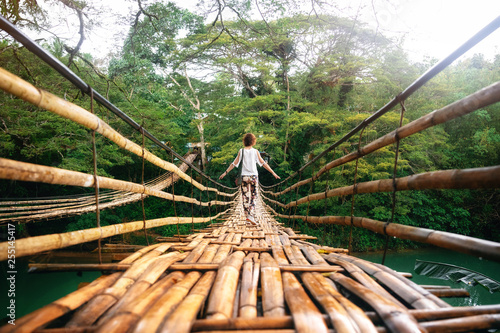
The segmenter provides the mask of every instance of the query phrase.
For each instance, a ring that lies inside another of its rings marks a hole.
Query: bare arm
[[[280,178],[272,169],[268,164],[268,163],[263,160],[259,152],[257,154],[259,161],[265,169],[269,171],[276,179],[280,179]]]
[[[219,179],[220,179],[224,178],[227,174],[229,172],[236,166],[234,165],[238,165],[240,158],[240,151],[238,151],[238,154],[236,158],[230,165],[224,173],[220,175]]]

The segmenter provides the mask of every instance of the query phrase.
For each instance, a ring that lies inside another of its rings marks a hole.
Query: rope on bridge
[[[356,151],[328,163],[310,178],[298,182],[280,192],[263,191],[264,193],[279,196],[288,192],[296,188],[312,182],[317,179],[327,171],[367,155],[377,150],[390,145],[396,143],[397,138],[402,139],[432,127],[452,120],[466,115],[470,113],[500,101],[500,82],[496,82],[488,87],[482,89],[475,93],[438,110],[432,112],[379,138]]]
[[[34,86],[0,67],[0,88],[34,105],[45,109],[77,123],[104,136],[122,148],[137,155],[142,158],[143,154],[143,150],[141,146],[131,141],[123,136],[98,117],[84,109],[74,104],[43,90],[39,89]],[[144,158],[153,164],[168,171],[176,174],[185,181],[190,182],[191,178],[172,163],[163,160],[150,152],[144,148]],[[202,191],[211,191],[223,196],[235,196],[210,187],[205,187],[193,179],[192,184]]]
[[[83,195],[77,198],[55,199],[26,200],[8,201],[0,202],[0,211],[8,211],[8,213],[0,213],[0,223],[6,221],[15,222],[25,222],[35,220],[59,218],[93,212],[96,208],[95,203],[95,195]],[[113,191],[103,195],[102,192],[99,196],[100,209],[108,209],[132,203],[143,199],[143,194],[137,194],[121,191]],[[172,182],[176,182],[179,178],[176,174],[166,173],[144,184],[156,190],[162,190],[171,186]],[[190,152],[185,158],[188,162],[192,163],[198,154]],[[189,166],[185,163],[182,163],[179,169],[185,172]],[[37,206],[26,206],[35,204]],[[1,207],[9,205],[11,207]]]

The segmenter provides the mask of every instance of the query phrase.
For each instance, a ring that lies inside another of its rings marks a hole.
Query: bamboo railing
[[[0,202],[0,206],[10,206],[4,208],[0,207],[0,211],[8,211],[8,213],[0,213],[0,223],[5,222],[16,222],[46,219],[50,219],[95,212],[96,208],[94,195],[87,195],[76,198],[35,200],[24,200]],[[118,190],[108,194],[102,194],[98,197],[100,202],[99,209],[107,209],[132,203],[140,200],[144,197],[143,194],[135,194]],[[169,187],[180,178],[176,175],[164,174],[156,179],[144,184],[155,190],[162,190]],[[197,156],[195,153],[189,153],[185,158],[187,162],[192,163]],[[183,162],[179,167],[181,171],[185,172],[189,166]]]
[[[50,167],[0,158],[0,178],[13,180],[37,182],[52,184],[77,186],[86,187],[96,187],[95,180],[93,175],[58,168]],[[161,198],[173,201],[192,203],[200,206],[221,205],[230,205],[232,202],[218,201],[202,202],[196,199],[178,195],[174,195],[169,193],[157,190],[151,187],[130,182],[118,180],[106,177],[96,176],[100,188],[132,192]]]
[[[429,128],[452,120],[465,115],[482,108],[500,101],[500,81],[443,108],[432,112],[383,136],[367,145],[358,149],[358,151],[349,154],[328,163],[317,172],[313,177],[300,181],[285,189],[279,192],[264,191],[264,193],[275,196],[279,196],[288,192],[296,188],[312,182],[329,170],[355,160],[359,158],[367,155],[381,148],[393,144],[398,140],[405,138]],[[472,180],[470,184],[475,184]],[[459,176],[455,179],[459,180]]]
[[[112,141],[120,147],[141,157],[155,165],[168,171],[174,173],[180,178],[190,183],[194,186],[203,191],[211,191],[223,196],[233,196],[217,189],[204,186],[186,174],[173,164],[163,160],[151,153],[146,149],[124,137],[97,116],[74,104],[36,87],[0,67],[0,89],[12,94],[34,105],[47,110],[97,132]]]
[[[209,222],[218,218],[226,212],[222,212],[214,216],[203,218],[181,217],[172,217],[162,218],[144,221],[139,221],[123,223],[100,227],[58,234],[54,234],[17,239],[15,243],[16,249],[16,257],[22,257],[46,251],[64,248],[69,246],[88,242],[117,235],[128,233],[135,231],[168,225],[203,223]],[[9,243],[3,241],[0,245],[0,261],[7,260]]]
[[[280,214],[274,211],[268,204],[266,208],[274,212],[275,216],[286,219],[299,219],[307,223],[320,224],[332,224],[348,226],[352,225],[356,227],[367,229],[379,234],[429,244],[459,252],[490,259],[496,261],[500,261],[500,243],[452,233],[394,223],[389,223],[361,217],[339,216],[309,216]]]

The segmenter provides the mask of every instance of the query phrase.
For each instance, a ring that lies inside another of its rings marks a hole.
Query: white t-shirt
[[[257,149],[253,148],[247,149],[243,148],[239,150],[239,155],[237,156],[232,164],[236,167],[238,167],[240,162],[239,158],[242,154],[242,150],[244,150],[242,172],[242,176],[248,176],[257,175],[258,177],[257,164],[262,167],[263,163],[260,162],[259,157],[260,155]]]

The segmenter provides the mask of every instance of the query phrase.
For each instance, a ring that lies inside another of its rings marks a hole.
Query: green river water
[[[488,276],[500,282],[500,263],[483,260],[470,256],[441,249],[423,249],[397,252],[392,251],[387,254],[386,265],[399,272],[408,272],[413,274],[412,280],[418,284],[435,285],[448,285],[454,288],[464,288],[468,290],[471,296],[470,298],[445,298],[444,300],[454,306],[465,306],[495,304],[500,303],[500,292],[491,294],[487,289],[479,285],[473,286],[420,276],[415,273],[413,268],[416,259],[448,263],[468,268]],[[100,276],[100,272],[84,272],[80,275],[75,272],[27,274],[27,261],[18,260],[16,264],[15,287],[15,315],[17,319],[77,289],[78,285],[83,282],[90,282]],[[5,263],[2,263],[2,280],[0,284],[1,296],[0,296],[2,312],[0,318],[4,318],[7,314],[10,297],[8,296],[9,284],[7,280],[9,276]],[[379,264],[382,259],[382,253],[357,253],[356,256]]]

